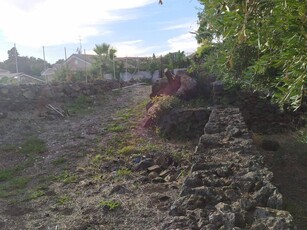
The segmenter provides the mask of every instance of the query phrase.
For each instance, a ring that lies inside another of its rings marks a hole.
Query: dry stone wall
[[[282,210],[282,196],[276,187],[271,182],[273,175],[268,169],[264,167],[263,160],[260,154],[256,150],[252,140],[251,135],[246,126],[239,108],[229,108],[218,107],[214,108],[204,129],[204,134],[200,137],[198,145],[193,156],[193,165],[189,175],[182,186],[180,196],[172,205],[169,212],[169,216],[165,221],[163,229],[199,229],[203,230],[228,229],[251,229],[255,230],[272,229],[276,230],[287,229],[295,229],[293,223],[293,219],[290,213]]]
[[[3,113],[9,111],[16,111],[31,110],[36,109],[40,107],[44,107],[47,103],[60,103],[67,102],[81,95],[91,96],[93,95],[102,94],[115,88],[119,88],[119,83],[115,81],[97,81],[91,84],[79,83],[72,83],[40,85],[0,85],[0,112]]]

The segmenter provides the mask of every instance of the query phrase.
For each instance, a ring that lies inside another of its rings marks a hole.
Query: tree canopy
[[[198,51],[198,57],[205,60],[204,65],[207,69],[213,72],[221,78],[228,81],[267,92],[281,105],[287,105],[294,109],[300,108],[306,93],[307,69],[307,43],[306,45],[307,34],[306,30],[307,24],[307,1],[297,0],[229,0],[225,1],[219,0],[214,1],[210,0],[199,0],[200,3],[204,5],[203,11],[199,13],[199,22],[200,26],[197,32],[197,40],[201,45]]]

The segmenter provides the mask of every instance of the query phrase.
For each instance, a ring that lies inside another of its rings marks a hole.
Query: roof
[[[65,63],[70,61],[71,59],[75,58],[81,61],[89,64],[93,64],[95,61],[95,57],[97,57],[97,55],[81,54],[72,54],[64,63],[65,65]]]

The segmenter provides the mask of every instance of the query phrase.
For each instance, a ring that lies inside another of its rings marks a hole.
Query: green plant
[[[135,146],[131,145],[127,146],[126,146],[118,150],[118,154],[123,155],[129,155],[136,154],[140,153],[140,149]]]
[[[103,207],[111,211],[113,211],[117,209],[121,206],[121,203],[119,201],[113,200],[103,200],[105,201],[100,201],[99,204],[100,207]]]
[[[200,24],[197,34],[197,39],[201,46],[196,55],[198,60],[202,59],[202,65],[210,72],[225,80],[239,83],[243,86],[270,93],[277,102],[282,106],[287,106],[293,109],[298,109],[302,103],[303,99],[306,94],[307,66],[307,58],[306,54],[307,50],[306,41],[307,5],[307,1],[283,1],[279,0],[257,1],[251,1],[247,0],[239,1],[235,0],[223,1],[199,0],[200,3],[204,5],[204,10],[199,14]]]
[[[0,172],[0,182],[3,181],[5,181],[13,178],[15,174],[16,170],[14,169],[1,169]]]
[[[41,190],[37,190],[35,191],[34,191],[30,194],[29,199],[31,200],[36,199],[45,195],[45,191]]]
[[[33,155],[42,153],[46,151],[47,151],[47,147],[44,141],[40,139],[35,137],[32,137],[28,139],[23,143],[21,144],[20,148],[20,152],[23,154]]]
[[[125,177],[131,174],[133,172],[129,169],[125,168],[120,168],[122,169],[118,169],[116,172],[117,177]]]
[[[152,99],[153,105],[149,110],[148,112],[148,116],[152,118],[152,119],[159,120],[160,118],[161,117],[172,109],[179,106],[181,104],[180,99],[174,96],[164,95],[163,96],[159,96],[155,97]]]
[[[77,175],[72,174],[66,170],[62,172],[62,173],[55,177],[56,180],[64,183],[65,184],[76,183],[78,179]]]
[[[65,205],[69,203],[70,201],[71,203],[71,197],[67,195],[63,195],[59,197],[58,196],[57,203],[57,204],[61,205]]]
[[[307,129],[303,129],[305,130],[299,130],[297,134],[297,140],[302,143],[307,144]]]
[[[110,132],[121,132],[125,131],[126,128],[120,124],[112,124],[106,129]]]

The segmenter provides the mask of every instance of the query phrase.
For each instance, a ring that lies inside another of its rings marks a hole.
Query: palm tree
[[[114,67],[114,57],[116,57],[116,54],[117,50],[109,45],[110,44],[103,43],[100,45],[95,45],[94,51],[97,55],[96,62],[99,67],[101,79],[103,76],[103,69],[106,69],[107,67],[107,63],[108,61],[112,61],[113,63],[113,70],[115,70]]]

